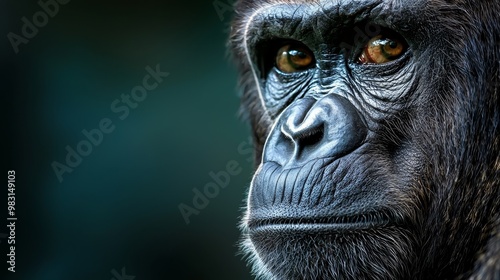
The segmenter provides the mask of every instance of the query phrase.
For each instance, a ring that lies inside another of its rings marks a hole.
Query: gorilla
[[[241,223],[242,239],[241,246],[258,279],[500,279],[500,0],[239,0],[236,5],[228,44],[240,74],[242,113],[251,123],[255,153],[256,170],[249,187],[245,210]]]

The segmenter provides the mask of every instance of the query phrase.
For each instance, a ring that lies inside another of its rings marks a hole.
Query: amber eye
[[[403,55],[406,49],[406,45],[403,40],[398,39],[394,38],[385,37],[381,35],[378,35],[369,40],[367,44],[364,48],[362,53],[359,58],[359,62],[363,64],[381,64],[389,62],[395,60]]]
[[[278,50],[276,57],[276,67],[281,71],[287,73],[291,73],[301,71],[310,67],[314,62],[314,57],[312,53],[309,49],[304,46],[285,45]]]

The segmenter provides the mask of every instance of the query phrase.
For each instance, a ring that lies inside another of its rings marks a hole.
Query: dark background
[[[0,194],[1,200],[0,259],[2,263],[2,279],[127,280],[146,280],[169,279],[251,279],[250,272],[238,251],[239,232],[237,226],[252,171],[251,155],[237,150],[240,144],[248,141],[248,127],[238,116],[237,72],[228,58],[226,46],[232,10],[216,11],[213,1],[121,1],[73,0],[59,7],[59,11],[25,44],[20,44],[16,55],[7,35],[11,32],[22,36],[23,16],[33,23],[33,15],[43,8],[35,1],[0,1],[1,68],[4,126],[2,133],[4,152],[4,187]],[[110,118],[116,127],[69,173],[64,173],[60,183],[51,165],[55,161],[65,165],[66,145],[76,149],[78,143],[86,138],[81,131],[96,129],[103,118]],[[206,184],[214,181],[208,173],[224,171],[229,161],[237,161],[242,172],[230,178],[230,183],[186,224],[178,208],[181,203],[193,206],[193,188],[202,190]],[[157,66],[171,74],[123,120],[109,108],[111,103],[142,83],[146,66]],[[7,255],[7,170],[16,170],[16,273],[7,272]],[[222,9],[233,1],[223,0],[217,3]]]

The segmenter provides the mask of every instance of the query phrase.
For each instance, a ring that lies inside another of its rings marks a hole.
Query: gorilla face
[[[390,0],[344,1],[239,1],[230,44],[241,71],[242,103],[252,124],[258,166],[250,187],[246,212],[242,225],[245,247],[254,263],[254,273],[266,279],[449,279],[459,277],[498,277],[500,270],[499,208],[500,200],[500,100],[498,90],[500,79],[500,3],[496,1],[444,1],[439,0],[403,1]]]

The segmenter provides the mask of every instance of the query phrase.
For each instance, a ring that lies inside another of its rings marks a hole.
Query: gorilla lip
[[[367,229],[377,227],[382,227],[391,224],[394,220],[388,213],[382,212],[371,212],[369,213],[345,216],[337,216],[321,218],[280,218],[258,219],[253,219],[248,222],[248,226],[251,231],[291,231],[295,230],[322,231],[333,231],[356,230]]]

